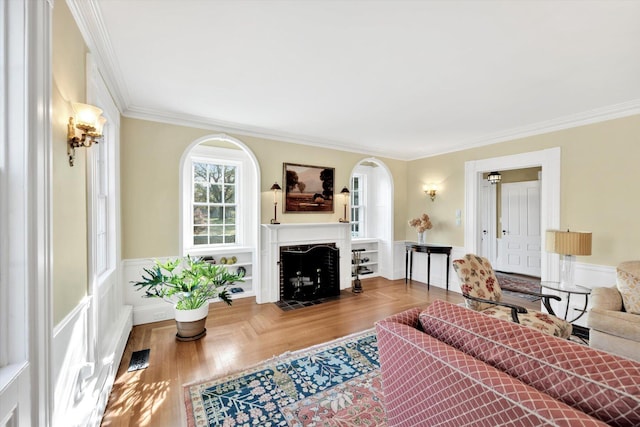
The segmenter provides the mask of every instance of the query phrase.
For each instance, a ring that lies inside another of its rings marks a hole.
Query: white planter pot
[[[206,330],[205,325],[209,309],[209,305],[208,303],[197,309],[189,310],[178,310],[174,308],[174,314],[178,331],[175,338],[180,341],[191,341],[199,339],[206,335]]]

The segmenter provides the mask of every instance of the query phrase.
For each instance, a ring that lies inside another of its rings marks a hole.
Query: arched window
[[[201,141],[186,153],[182,167],[182,252],[193,254],[210,254],[214,250],[242,246],[254,246],[256,242],[256,224],[259,213],[254,209],[256,192],[256,172],[250,156],[232,138],[224,136],[214,136]]]

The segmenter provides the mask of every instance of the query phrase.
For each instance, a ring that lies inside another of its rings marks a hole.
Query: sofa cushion
[[[629,261],[621,263],[617,266],[617,286],[622,298],[624,307],[627,312],[636,314],[640,314],[640,261]]]
[[[590,328],[616,336],[638,342],[640,342],[640,315],[620,311],[604,310],[594,307],[589,312],[588,324]]]
[[[385,409],[389,425],[397,427],[436,426],[448,427],[457,426],[491,427],[498,426],[520,427],[549,425],[570,427],[579,426],[605,426],[605,424],[531,387],[504,373],[406,324],[385,319],[376,323]]]
[[[507,373],[541,391],[611,425],[618,426],[640,426],[640,364],[627,359],[548,335],[514,323],[497,319],[442,301],[434,301],[420,316],[420,322],[426,332],[454,347]]]

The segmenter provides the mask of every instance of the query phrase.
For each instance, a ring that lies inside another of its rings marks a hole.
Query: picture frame
[[[283,204],[283,211],[286,213],[334,213],[334,185],[335,169],[331,167],[317,166],[289,163],[283,163],[283,177],[285,202]]]

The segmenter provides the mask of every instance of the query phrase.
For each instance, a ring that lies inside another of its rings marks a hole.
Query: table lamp
[[[574,270],[575,256],[580,256],[591,255],[592,233],[588,232],[584,232],[552,230],[546,231],[546,251],[560,254],[560,282],[561,286],[572,286],[574,281]]]

